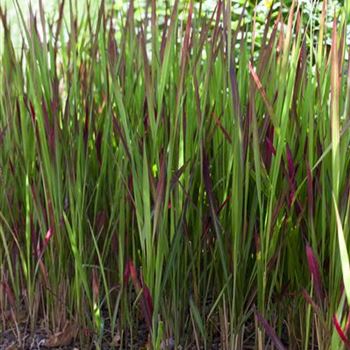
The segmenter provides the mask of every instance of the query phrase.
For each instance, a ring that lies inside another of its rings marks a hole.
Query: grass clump
[[[350,203],[349,186],[349,122],[350,74],[347,49],[347,19],[345,9],[340,9],[331,29],[326,26],[327,4],[317,14],[317,27],[305,19],[297,1],[291,5],[287,16],[269,11],[262,34],[256,37],[255,22],[244,25],[244,11],[235,21],[230,2],[218,1],[210,17],[201,16],[201,6],[191,1],[184,6],[177,1],[162,15],[158,14],[155,0],[150,2],[139,17],[132,0],[123,16],[102,2],[95,17],[88,8],[78,20],[71,2],[60,2],[54,22],[46,20],[42,2],[37,16],[31,13],[28,24],[18,4],[14,5],[22,22],[23,44],[21,50],[15,50],[5,9],[0,14],[4,34],[0,73],[1,84],[0,99],[0,240],[0,305],[2,313],[1,330],[16,329],[24,322],[33,333],[40,323],[54,335],[43,340],[46,346],[64,346],[75,340],[84,345],[126,347],[142,339],[152,348],[193,347],[235,349],[252,348],[339,349],[348,347],[349,281],[348,235]]]

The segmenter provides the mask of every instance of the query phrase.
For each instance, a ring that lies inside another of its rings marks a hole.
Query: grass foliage
[[[201,15],[201,7],[191,1],[180,12],[179,1],[175,0],[165,16],[158,16],[156,1],[152,0],[140,22],[136,17],[132,0],[123,16],[101,4],[97,16],[90,16],[88,7],[78,22],[71,1],[61,2],[54,22],[46,21],[42,1],[38,14],[26,21],[16,2],[17,13],[22,22],[23,48],[14,50],[5,9],[0,10],[4,32],[0,71],[0,283],[1,330],[13,327],[24,309],[28,327],[34,331],[39,321],[52,331],[62,330],[69,321],[78,326],[77,340],[98,346],[117,335],[123,347],[137,338],[136,331],[140,324],[146,325],[150,346],[157,349],[179,345],[210,348],[219,339],[222,349],[265,348],[273,346],[277,349],[341,349],[349,346],[350,269],[348,256],[350,201],[350,131],[350,74],[347,49],[346,12],[340,9],[331,29],[325,25],[327,2],[317,14],[317,28],[303,13],[296,1],[290,6],[288,15],[268,13],[262,35],[256,38],[254,22],[244,25],[244,11],[232,26],[230,1],[218,1],[210,19]],[[68,18],[62,15],[68,7]]]

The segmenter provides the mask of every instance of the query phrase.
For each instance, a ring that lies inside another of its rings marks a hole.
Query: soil
[[[54,336],[52,332],[50,332],[45,328],[38,324],[35,332],[30,332],[29,325],[24,322],[16,325],[12,324],[6,331],[0,331],[0,350],[43,350],[47,349],[68,350],[81,350],[98,349],[102,350],[113,349],[126,349],[145,350],[150,349],[149,345],[149,332],[147,326],[143,321],[139,320],[132,335],[128,334],[124,335],[123,339],[115,335],[113,340],[113,336],[109,333],[110,325],[106,320],[105,329],[106,331],[99,347],[92,341],[92,336],[84,331],[80,332],[76,332],[77,336],[72,337],[62,346],[45,346],[46,341]],[[254,326],[253,322],[248,322],[246,329],[243,349],[247,350],[255,348],[255,343]],[[213,338],[213,343],[206,347],[209,349],[222,349],[220,342],[220,335],[219,333]],[[193,343],[177,347],[178,350],[187,350],[197,349],[196,345],[193,338]],[[175,350],[171,340],[162,346],[162,350]],[[287,349],[288,339],[287,334],[284,334],[282,341]],[[268,338],[264,348],[267,350],[272,348]],[[80,346],[81,341],[85,341],[87,345]]]

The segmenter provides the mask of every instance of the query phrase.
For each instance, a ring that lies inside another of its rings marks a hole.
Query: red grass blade
[[[153,308],[153,303],[151,295],[151,294],[149,290],[142,277],[141,279],[141,283],[143,295],[143,304],[144,316],[147,324],[150,331],[152,330],[152,326]]]
[[[333,323],[339,336],[343,342],[347,349],[350,349],[350,342],[349,340],[343,331],[340,324],[339,323],[337,318],[336,315],[334,315],[332,321],[333,319]]]
[[[320,273],[319,266],[317,259],[310,245],[306,243],[306,252],[308,263],[309,269],[311,276],[312,276],[316,294],[320,302],[322,301],[323,297],[323,291]]]
[[[277,350],[286,350],[286,348],[278,337],[275,331],[270,325],[264,317],[257,311],[255,311],[256,316],[260,324],[264,329],[267,334],[275,346]]]
[[[274,128],[272,124],[271,123],[268,127],[265,139],[265,165],[267,169],[269,169],[271,164],[272,156],[275,155],[276,155],[276,151],[274,145],[273,146],[274,134]]]

